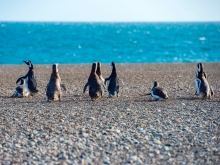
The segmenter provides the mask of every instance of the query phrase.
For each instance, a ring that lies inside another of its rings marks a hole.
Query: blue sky
[[[0,21],[53,21],[57,22],[61,21],[76,22],[162,22],[167,21],[171,22],[184,21],[220,21],[220,0],[0,0]]]

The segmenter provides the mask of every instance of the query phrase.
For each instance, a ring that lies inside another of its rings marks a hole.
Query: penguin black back
[[[97,67],[97,63],[93,63],[92,66],[91,72],[89,77],[88,80],[88,81],[84,87],[83,93],[84,91],[84,94],[88,85],[89,87],[89,94],[91,98],[92,99],[96,99],[102,97],[102,96],[104,92],[104,88],[103,84],[104,85],[101,80],[96,73]]]
[[[151,95],[153,100],[161,100],[168,99],[167,91],[163,88],[161,88],[159,87],[159,83],[156,81],[154,81],[152,85]]]
[[[119,89],[119,79],[117,75],[115,64],[114,62],[111,63],[112,69],[111,75],[107,78],[105,80],[105,85],[107,81],[109,81],[108,90],[109,96],[110,98],[112,94],[113,96],[117,95],[118,97]]]

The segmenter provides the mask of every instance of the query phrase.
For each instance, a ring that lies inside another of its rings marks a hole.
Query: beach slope
[[[83,95],[83,88],[87,81],[91,69],[91,65],[59,65],[59,73],[63,83],[68,90],[63,92],[62,102],[45,102],[45,89],[50,77],[52,65],[34,65],[37,78],[39,92],[34,97],[22,98],[10,98],[16,86],[15,81],[21,76],[25,75],[28,69],[26,65],[12,66],[0,65],[0,164],[22,164],[26,163],[48,164],[52,163],[83,164],[156,164],[219,164],[220,160],[219,126],[220,124],[220,63],[205,63],[204,67],[209,82],[213,88],[216,96],[211,99],[202,99],[194,95],[195,91],[195,82],[196,64],[116,64],[118,76],[123,79],[124,85],[120,84],[119,98],[107,98],[107,93],[106,91],[104,97],[96,101],[91,101],[87,91]],[[159,81],[161,87],[166,88],[169,96],[169,100],[161,102],[152,101],[150,96],[142,95],[150,92],[151,83],[155,80]],[[111,66],[102,64],[102,73],[104,78],[108,78],[111,72]]]

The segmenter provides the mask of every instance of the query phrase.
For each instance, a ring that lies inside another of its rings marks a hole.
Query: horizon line
[[[15,22],[22,23],[220,23],[220,20],[212,21],[29,21],[25,20],[21,21],[22,20],[18,21],[12,20],[13,21],[9,20],[0,20],[0,23],[5,22],[9,23],[12,22],[17,23]]]

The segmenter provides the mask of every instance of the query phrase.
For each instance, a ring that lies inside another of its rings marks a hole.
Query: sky
[[[220,0],[0,0],[0,21],[26,21],[57,22],[191,22],[216,21],[220,21]]]

